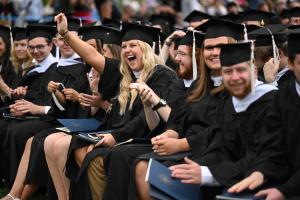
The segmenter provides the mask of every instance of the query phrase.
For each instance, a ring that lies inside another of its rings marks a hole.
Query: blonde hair
[[[130,91],[129,86],[132,81],[131,70],[128,64],[124,61],[124,58],[121,53],[121,60],[120,71],[122,75],[122,78],[120,84],[120,93],[118,97],[118,99],[120,106],[120,115],[124,115],[128,102],[129,104],[129,110],[133,109],[132,108],[133,103],[138,94],[136,90],[131,90]],[[141,71],[140,77],[139,79],[145,82],[146,82],[153,72],[156,65],[157,64],[161,63],[161,62],[158,57],[154,53],[152,49],[149,44],[145,43],[137,39],[138,45],[143,53],[142,58],[143,65],[143,69]]]
[[[18,73],[21,69],[23,72],[23,74],[27,72],[31,67],[33,65],[32,60],[32,59],[31,55],[27,52],[28,57],[24,60],[20,59],[19,60],[16,54],[16,50],[15,52],[13,45],[11,51],[11,55],[10,59],[13,65],[15,73]],[[22,70],[22,65],[24,62],[24,67]]]

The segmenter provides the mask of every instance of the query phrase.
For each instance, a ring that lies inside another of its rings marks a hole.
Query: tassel
[[[152,49],[155,54],[156,42],[153,42]]]
[[[243,23],[244,29],[244,40],[247,41],[248,41],[248,35],[247,31],[246,24]]]
[[[56,61],[58,61],[60,57],[59,58],[60,51],[58,46],[56,46],[56,54],[55,55]]]
[[[162,53],[162,48],[160,35],[158,36],[159,38],[158,39],[159,51],[159,55],[158,53],[161,63],[162,61],[164,65],[165,64],[164,61]]]
[[[270,33],[272,41],[273,57],[273,64],[278,63],[279,61],[279,51],[277,46],[275,42],[274,36],[271,31],[267,28],[267,31]]]
[[[79,20],[80,21],[79,24],[81,28],[82,26],[82,19],[80,17]]]
[[[254,43],[255,42],[251,41],[251,48],[250,63],[250,72],[251,88],[251,92],[254,96],[255,92],[255,72],[254,74],[255,69],[254,62]]]
[[[196,54],[195,56],[196,52],[196,48],[195,50],[196,46],[195,44],[196,42],[195,35],[195,31],[193,31],[193,40],[192,55],[192,60],[193,76],[193,80],[196,80],[197,78],[197,69]]]

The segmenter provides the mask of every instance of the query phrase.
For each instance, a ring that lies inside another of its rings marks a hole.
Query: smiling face
[[[188,79],[192,79],[193,74],[192,63],[191,51],[189,46],[185,45],[179,45],[178,48],[177,53],[175,57],[175,61],[179,64],[179,66],[177,70],[178,76],[181,78]]]
[[[124,41],[122,42],[122,46],[121,53],[122,57],[128,66],[130,67],[132,71],[134,71],[138,72],[142,70],[144,65],[143,62],[143,52],[139,44],[138,40],[130,40],[128,41]]]
[[[205,39],[204,42],[204,59],[205,63],[209,69],[214,70],[220,70],[221,66],[220,61],[220,45],[227,44],[228,44],[228,38],[224,36],[216,38],[209,39]]]
[[[16,54],[17,58],[23,60],[28,58],[27,43],[27,39],[23,39],[23,40],[14,41],[13,43],[14,47],[14,50]]]
[[[227,89],[231,95],[241,99],[248,95],[250,93],[251,89],[250,67],[250,64],[247,62],[243,62],[238,64],[227,67],[222,67],[222,75],[224,84]]]
[[[52,47],[52,43],[46,41],[46,38],[42,37],[37,37],[28,41],[28,48],[29,52],[34,59],[39,63],[43,61],[43,60],[47,58],[51,51]]]

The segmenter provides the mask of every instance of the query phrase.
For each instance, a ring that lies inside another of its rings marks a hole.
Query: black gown
[[[127,140],[131,138],[145,138],[150,137],[154,134],[160,133],[164,125],[160,124],[155,130],[151,131],[147,128],[146,121],[142,103],[140,98],[141,97],[137,96],[134,102],[131,110],[128,109],[128,104],[125,113],[122,117],[119,114],[119,104],[116,98],[113,102],[113,106],[111,112],[104,123],[103,128],[105,130],[113,130],[112,134],[117,143]],[[70,198],[81,199],[85,199],[89,197],[79,195],[87,195],[87,191],[89,193],[87,177],[85,172],[86,168],[91,160],[96,156],[103,156],[111,150],[106,148],[98,148],[89,153],[84,161],[79,173],[78,172],[78,168],[74,160],[69,158],[67,164],[67,175],[71,180],[75,181],[71,189],[71,193]],[[157,65],[154,70],[152,74],[146,82],[148,86],[152,88],[154,92],[160,96],[168,101],[169,94],[169,90],[168,88],[172,82],[176,78],[176,74],[172,71],[164,66]],[[86,191],[78,190],[80,186],[84,185]],[[70,147],[71,152],[73,147]],[[134,75],[132,78],[135,80]]]
[[[178,132],[180,138],[186,137],[192,153],[186,152],[182,152],[174,155],[166,156],[160,156],[152,152],[152,149],[147,152],[151,152],[140,156],[136,155],[134,156],[139,158],[135,161],[142,159],[147,159],[152,158],[160,161],[168,166],[181,163],[184,157],[188,156],[192,159],[196,160],[198,157],[202,157],[207,154],[207,152],[220,148],[220,144],[215,142],[211,144],[213,139],[218,131],[211,131],[214,123],[214,118],[216,115],[216,107],[219,102],[227,98],[227,92],[223,91],[214,95],[210,94],[209,89],[207,91],[201,99],[197,101],[189,103],[184,99],[178,103],[172,111],[170,117],[167,128]],[[131,165],[131,176],[129,188],[126,189],[130,194],[124,193],[124,197],[118,196],[110,191],[110,198],[113,199],[121,198],[128,199],[138,199],[138,198],[135,186],[134,176],[135,164]],[[210,153],[210,159],[207,158],[205,163],[209,164],[216,160],[215,153]],[[128,151],[125,161],[130,159],[132,153]],[[209,88],[213,88],[212,82],[209,83]],[[108,180],[107,185],[112,181]],[[115,180],[117,178],[113,177],[111,179]],[[126,171],[118,170],[124,173]],[[192,85],[193,88],[196,85]],[[123,184],[127,184],[124,181]]]
[[[270,184],[285,172],[284,168],[288,167],[287,180],[282,184],[277,187],[287,199],[300,199],[299,184],[300,186],[300,160],[299,156],[300,150],[300,136],[299,132],[300,128],[300,98],[296,90],[295,81],[295,77],[279,86],[279,91],[275,97],[267,120],[266,129],[266,133],[269,137],[264,140],[264,145],[262,145],[260,157],[267,158],[267,162],[263,159],[260,159],[256,162],[257,166],[255,170],[262,171]],[[285,166],[279,161],[285,160],[284,161]],[[281,154],[284,154],[284,158],[280,158]]]
[[[220,116],[221,132],[218,134],[222,134],[222,143],[226,156],[224,155],[226,159],[221,162],[209,165],[208,166],[214,178],[222,185],[229,187],[238,182],[250,174],[255,166],[254,164],[256,160],[262,140],[264,140],[264,125],[266,122],[267,114],[270,110],[271,104],[277,90],[271,90],[260,97],[249,105],[245,111],[240,112],[236,112],[230,97],[224,104],[219,107],[218,112]],[[203,164],[201,158],[198,163]]]
[[[10,170],[3,172],[6,176],[6,181],[9,186],[12,184],[18,165],[18,161],[21,157],[24,149],[25,143],[21,142],[20,146],[18,145],[9,145],[11,144],[15,144],[18,142],[15,140],[23,141],[23,134],[20,134],[19,137],[14,137],[12,133],[8,133],[11,129],[16,128],[14,133],[19,132],[17,133],[23,132],[24,128],[17,129],[18,124],[25,123],[24,121],[14,120],[5,121],[1,119],[0,127],[1,131],[1,146],[3,150],[0,157],[5,157],[4,162],[1,162],[1,166],[2,165]],[[43,96],[40,94],[41,88],[45,89],[47,83],[42,82],[44,76],[47,71],[39,73],[35,71],[30,73],[28,74],[29,70],[22,78],[19,82],[18,86],[28,86],[27,92],[24,99],[36,104],[39,102],[44,102],[42,103],[48,102],[50,95]],[[33,127],[29,126],[29,128],[25,130],[30,132]],[[15,138],[11,141],[10,138]],[[46,128],[48,127],[46,123]],[[12,168],[11,164],[14,166]]]
[[[18,73],[16,73],[13,66],[11,61],[8,59],[1,63],[1,67],[0,74],[3,80],[10,88],[14,88],[14,87],[19,80],[17,79],[20,79],[20,76],[18,76]],[[5,99],[1,99],[0,106],[0,107],[7,106],[12,102],[10,100],[7,96]]]
[[[59,132],[54,128],[50,128],[46,130],[42,129],[36,133],[33,139],[31,147],[29,163],[25,183],[27,184],[44,185],[48,185],[48,169],[47,164],[45,159],[44,148],[44,141],[47,136],[52,133]],[[85,93],[89,92],[89,84],[86,75],[85,65],[81,61],[79,58],[74,60],[80,61],[77,64],[73,64],[64,66],[54,66],[49,69],[49,72],[45,78],[49,82],[51,81],[63,83],[66,88],[72,88],[80,93]],[[56,119],[59,118],[84,118],[88,117],[89,112],[82,107],[78,104],[80,103],[67,100],[64,106],[65,111],[60,111],[55,105],[52,98],[51,104],[51,108],[47,115],[41,117],[41,121],[45,121],[50,122],[53,126],[57,126]],[[40,174],[44,174],[44,176],[40,176]]]

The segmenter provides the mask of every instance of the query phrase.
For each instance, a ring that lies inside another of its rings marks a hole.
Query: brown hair
[[[198,79],[193,90],[191,91],[191,95],[187,98],[187,102],[189,103],[199,101],[205,94],[207,92],[210,74],[210,70],[206,65],[204,61],[204,42],[202,45],[201,51],[199,55],[196,54],[196,57],[197,55],[199,61],[198,68]],[[225,90],[225,88],[224,84],[221,84],[221,85],[215,88],[211,89],[210,93],[213,95],[215,95]],[[236,43],[236,40],[230,37],[227,37],[228,41],[228,44],[232,43]]]

